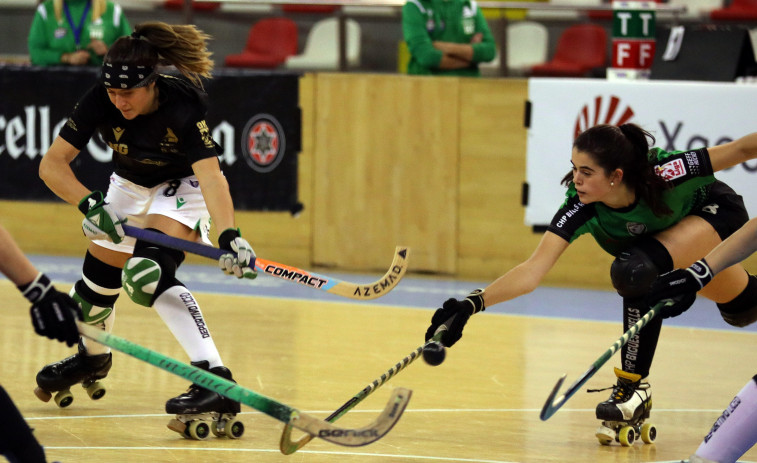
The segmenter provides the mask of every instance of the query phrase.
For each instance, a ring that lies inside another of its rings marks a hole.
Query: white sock
[[[717,420],[697,450],[695,455],[721,463],[733,463],[757,443],[757,376],[754,376],[744,387],[731,402],[728,407]]]
[[[190,291],[183,286],[173,286],[160,295],[155,301],[153,306],[187,354],[192,362],[208,361],[211,368],[222,365],[221,358],[203,318],[200,308]]]
[[[97,355],[109,353],[112,350],[108,347],[84,336],[80,336],[88,356],[89,355]],[[115,316],[115,310],[113,309],[106,319],[101,323],[91,325],[102,329],[107,333],[112,333]]]

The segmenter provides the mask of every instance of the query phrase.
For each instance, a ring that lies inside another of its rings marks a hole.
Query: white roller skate
[[[601,445],[609,445],[614,441],[619,443],[623,446],[631,446],[639,437],[644,443],[651,444],[656,439],[657,431],[654,425],[644,421],[649,418],[652,405],[651,393],[648,383],[642,383],[640,375],[626,372],[615,368],[617,381],[608,400],[599,404],[596,409],[596,417],[602,421],[595,434]],[[598,392],[606,389],[589,391]]]
[[[235,440],[244,434],[244,425],[236,416],[240,411],[240,404],[217,393],[204,388],[193,383],[186,392],[166,402],[166,413],[178,415],[168,423],[168,428],[180,434],[187,439],[204,440],[212,434],[218,437],[227,437]],[[208,368],[208,361],[192,362],[194,366],[201,368],[226,379],[233,381],[231,372],[223,366]]]

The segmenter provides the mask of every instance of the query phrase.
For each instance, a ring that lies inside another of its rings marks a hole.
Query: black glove
[[[468,297],[462,300],[449,299],[443,303],[442,308],[437,309],[432,317],[431,324],[427,330],[425,336],[426,342],[433,337],[440,326],[453,316],[456,316],[442,336],[442,344],[447,347],[453,346],[462,336],[462,331],[470,316],[485,309],[483,297],[484,289],[477,289],[470,293]]]
[[[33,326],[37,334],[64,342],[70,347],[77,343],[79,339],[79,334],[75,319],[83,320],[80,307],[70,296],[55,289],[48,277],[41,273],[30,283],[19,287],[22,293],[32,304],[30,311]]]
[[[680,315],[691,307],[696,298],[696,293],[712,280],[713,274],[707,262],[703,259],[696,262],[686,269],[677,269],[662,275],[653,283],[650,289],[648,300],[649,305],[653,306],[663,299],[671,299],[673,304],[662,307],[659,315],[663,318],[668,318]]]

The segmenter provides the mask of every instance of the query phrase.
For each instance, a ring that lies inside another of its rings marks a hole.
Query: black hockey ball
[[[432,366],[438,366],[444,361],[446,353],[445,348],[443,345],[437,342],[429,344],[425,346],[422,353],[424,361],[428,364]]]

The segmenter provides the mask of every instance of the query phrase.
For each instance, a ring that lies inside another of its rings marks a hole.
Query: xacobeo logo
[[[629,106],[621,101],[619,97],[611,95],[609,96],[596,96],[592,102],[583,106],[576,118],[574,129],[574,138],[588,128],[601,124],[621,125],[630,121],[634,115],[633,109]]]

